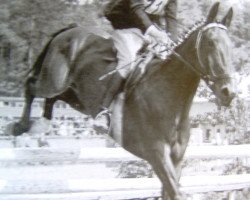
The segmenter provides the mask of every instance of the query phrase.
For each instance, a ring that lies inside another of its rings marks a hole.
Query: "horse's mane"
[[[33,76],[37,76],[40,72],[41,71],[42,63],[45,57],[49,47],[54,38],[59,35],[59,34],[68,30],[74,28],[78,26],[76,23],[73,23],[67,26],[68,27],[63,28],[56,32],[52,34],[50,39],[45,46],[42,51],[38,56],[32,68],[33,74]]]
[[[205,24],[205,20],[203,19],[199,21],[198,21],[189,27],[185,30],[181,34],[178,38],[177,41],[172,44],[166,51],[167,51],[166,58],[167,59],[172,55],[174,51],[184,43],[192,34],[193,33],[196,31]]]

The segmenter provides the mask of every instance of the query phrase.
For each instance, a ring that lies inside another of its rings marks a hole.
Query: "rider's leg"
[[[114,30],[113,38],[114,44],[117,50],[117,55],[118,63],[116,69],[117,67],[117,73],[112,77],[104,98],[102,106],[105,108],[108,108],[116,95],[122,90],[123,86],[128,75],[131,70],[135,67],[134,62],[136,61],[136,57],[137,53],[142,46],[143,44],[143,36],[140,30],[138,29],[133,28],[133,29]]]
[[[109,81],[108,88],[104,96],[104,98],[102,104],[102,109],[108,109],[111,104],[114,98],[117,94],[120,90],[121,91],[125,82],[125,78],[118,73],[114,75],[113,74],[112,80]]]
[[[128,77],[129,73],[133,69],[136,58],[137,53],[143,45],[143,35],[139,29],[124,29],[122,30],[115,30],[112,36],[113,37],[114,45],[117,50],[117,57],[118,61],[116,69],[117,69],[117,73],[113,75],[110,80],[107,91],[106,91],[103,99],[102,106],[100,113],[96,117],[96,119],[105,116],[106,120],[106,125],[108,128],[110,121],[110,114],[108,109],[117,94],[122,91],[125,82],[127,77]],[[120,102],[122,108],[124,99],[120,99],[122,100],[116,102]],[[97,125],[95,129],[98,130]]]

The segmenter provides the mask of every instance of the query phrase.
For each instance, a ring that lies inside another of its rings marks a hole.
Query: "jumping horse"
[[[233,12],[232,7],[220,22],[216,19],[219,3],[212,6],[206,19],[203,23],[196,25],[184,37],[167,60],[154,59],[148,64],[146,72],[134,86],[125,88],[124,103],[122,107],[118,104],[114,104],[112,115],[112,121],[110,129],[111,135],[115,138],[120,136],[122,145],[128,151],[148,161],[163,184],[163,199],[179,200],[184,199],[178,183],[181,175],[181,163],[190,137],[189,124],[189,111],[200,80],[203,78],[222,106],[229,106],[235,95],[232,76],[233,68],[231,64],[231,46],[227,28],[231,22]],[[55,101],[62,100],[81,112],[95,117],[98,113],[101,101],[104,95],[109,89],[116,74],[111,75],[100,82],[99,77],[115,69],[116,59],[116,52],[113,46],[112,39],[98,36],[80,27],[73,27],[60,32],[54,36],[39,56],[34,66],[33,75],[27,79],[26,88],[26,100],[23,114],[19,122],[15,123],[13,127],[13,135],[19,135],[26,131],[30,128],[30,120],[31,104],[35,96],[46,98],[43,117],[49,120],[52,118],[52,109]]]

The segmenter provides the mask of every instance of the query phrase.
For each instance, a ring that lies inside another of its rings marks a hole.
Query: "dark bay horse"
[[[183,199],[178,184],[181,173],[181,163],[190,137],[189,126],[189,111],[200,80],[204,79],[222,105],[229,106],[235,94],[231,75],[233,71],[230,60],[231,56],[231,48],[227,28],[231,22],[233,12],[231,8],[220,22],[216,19],[219,3],[215,3],[211,9],[205,22],[196,26],[184,37],[184,41],[176,48],[167,61],[156,59],[152,60],[147,67],[147,71],[134,87],[130,86],[125,89],[125,98],[123,107],[116,103],[113,108],[111,134],[114,138],[120,138],[123,147],[134,154],[146,160],[152,165],[154,170],[163,184],[163,199]],[[46,98],[44,115],[46,119],[51,119],[53,103],[57,100],[62,100],[68,103],[74,108],[84,113],[95,117],[98,112],[101,100],[115,77],[115,74],[102,81],[97,80],[104,74],[114,69],[116,61],[112,40],[91,35],[86,37],[86,32],[79,27],[75,27],[59,34],[51,41],[45,50],[43,55],[33,76],[28,79],[26,87],[26,104],[21,120],[14,125],[13,134],[17,135],[29,129],[29,121],[32,99],[37,96]]]
[[[204,79],[219,101],[221,105],[229,106],[235,94],[233,82],[231,75],[233,71],[231,64],[231,46],[226,27],[230,25],[233,13],[231,8],[219,24],[215,21],[219,5],[218,3],[212,7],[205,23],[190,34],[186,40],[175,49],[176,54],[172,54],[167,62],[157,61],[151,62],[148,67],[148,71],[139,83],[138,82],[131,92],[129,88],[126,94],[122,119],[119,112],[113,111],[114,122],[112,127],[115,134],[122,130],[122,145],[125,149],[146,160],[150,163],[163,184],[163,191],[164,199],[182,199],[179,189],[178,184],[181,174],[181,162],[183,157],[190,137],[189,122],[189,111],[200,79]],[[117,138],[121,137],[118,134]]]

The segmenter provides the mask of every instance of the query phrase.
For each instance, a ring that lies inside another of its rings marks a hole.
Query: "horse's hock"
[[[111,199],[139,199],[156,198],[161,196],[161,182],[156,178],[125,178],[105,177],[102,173],[105,171],[100,171],[104,165],[115,166],[120,163],[124,163],[132,161],[140,162],[141,160],[121,148],[94,148],[72,149],[44,148],[18,148],[14,149],[0,149],[0,154],[1,168],[0,173],[2,178],[0,180],[0,199],[11,200],[33,200],[37,199],[41,200],[58,199],[68,200]],[[250,174],[222,175],[207,175],[207,171],[205,175],[193,176],[185,176],[181,178],[180,183],[182,192],[188,194],[191,200],[195,196],[203,195],[210,192],[223,191],[229,192],[228,196],[233,196],[236,190],[247,190],[250,186]],[[249,163],[250,161],[250,145],[238,145],[236,146],[206,146],[188,147],[186,154],[186,159],[190,161],[205,158],[205,162],[218,159],[239,159]],[[95,164],[99,167],[93,171]],[[86,177],[89,176],[96,174],[96,177]]]

